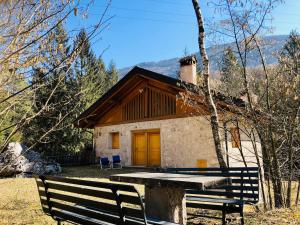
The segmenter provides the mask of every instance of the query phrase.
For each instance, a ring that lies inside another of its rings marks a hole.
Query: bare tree
[[[282,63],[275,67],[267,66],[265,55],[266,48],[274,43],[267,43],[262,37],[265,33],[271,31],[269,25],[272,18],[271,14],[274,7],[282,1],[274,0],[262,1],[258,0],[242,1],[220,1],[213,4],[225,18],[222,22],[222,26],[215,30],[221,35],[227,37],[227,40],[232,40],[235,45],[234,51],[238,57],[242,67],[241,76],[243,80],[243,85],[247,103],[247,110],[241,114],[252,121],[252,125],[258,135],[262,148],[263,161],[265,177],[267,179],[269,202],[269,207],[272,208],[273,198],[275,207],[291,206],[291,182],[295,177],[295,162],[298,143],[295,141],[298,134],[299,126],[298,120],[299,110],[298,89],[299,85],[298,80],[294,80],[295,74],[298,74],[297,69],[292,68],[290,64]],[[255,72],[250,67],[249,59],[251,54],[255,54],[259,63],[259,69]]]
[[[72,16],[81,16],[83,20],[88,13],[89,9],[93,3],[93,0],[89,1],[84,4],[80,4],[80,1],[65,0],[67,1],[38,0],[34,1],[19,0],[17,1],[0,1],[0,12],[1,16],[0,23],[0,154],[10,141],[18,141],[22,138],[20,132],[27,123],[56,105],[49,105],[49,103],[55,93],[60,92],[60,83],[67,78],[68,71],[72,69],[74,62],[78,56],[84,43],[77,45],[65,55],[55,61],[55,54],[60,54],[60,45],[55,50],[50,41],[55,37],[54,32],[57,27],[64,23]],[[43,81],[36,81],[32,80],[33,71],[38,68],[41,70],[44,77],[48,77],[55,73],[66,72],[60,74],[53,82],[53,89],[45,99],[45,105],[37,112],[32,112],[34,93],[46,85]],[[107,15],[107,11],[110,5],[110,0],[108,0],[106,7],[93,26],[89,26],[86,39],[93,41],[107,28],[112,17]],[[30,150],[36,143],[44,141],[47,136],[56,130],[62,129],[66,126],[72,127],[72,124],[65,124],[65,121],[74,113],[72,109],[70,111],[60,114],[55,124],[40,134],[40,136],[32,146],[28,146]],[[80,29],[69,30],[69,36],[72,42],[72,34],[78,33]],[[74,99],[70,98],[61,104],[70,104]],[[53,52],[51,59],[45,55],[45,52]],[[80,95],[83,90],[79,90],[73,97]]]
[[[198,43],[203,66],[203,90],[205,98],[205,101],[209,109],[210,113],[210,120],[212,131],[215,147],[216,154],[221,167],[227,167],[224,157],[225,153],[221,145],[221,141],[219,130],[219,122],[217,109],[213,99],[210,87],[209,64],[209,59],[206,52],[205,41],[205,32],[203,19],[201,11],[199,4],[197,0],[192,0],[192,1],[196,16],[198,25]]]
[[[80,52],[81,46],[77,46],[67,55],[63,57],[61,61],[46,63],[50,60],[44,56],[44,52],[53,51],[49,39],[54,38],[53,32],[58,25],[66,22],[72,15],[85,17],[93,1],[89,1],[84,5],[77,1],[54,1],[50,0],[40,1],[32,1],[21,0],[17,1],[2,1],[0,4],[0,11],[1,15],[0,24],[0,88],[0,134],[4,139],[0,141],[0,153],[9,141],[14,139],[18,140],[18,132],[22,126],[37,115],[30,115],[31,99],[33,92],[45,84],[31,82],[31,75],[34,68],[42,68],[44,76],[63,69],[66,71],[72,67],[74,61]],[[92,40],[100,34],[109,24],[111,17],[105,16],[111,1],[108,1],[107,7],[104,10],[102,15],[88,31],[88,38]],[[15,118],[14,121],[9,121],[12,114],[21,109],[23,110],[21,118]],[[46,106],[41,110],[46,110]]]

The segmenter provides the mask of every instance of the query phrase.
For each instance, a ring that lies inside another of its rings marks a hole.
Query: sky
[[[97,56],[101,55],[104,61],[108,65],[112,60],[119,69],[137,64],[143,62],[156,61],[183,56],[185,51],[192,53],[198,51],[197,33],[198,34],[196,19],[192,5],[191,0],[113,0],[109,8],[105,18],[112,17],[109,22],[109,26],[99,35],[92,40],[92,47]],[[273,35],[289,34],[292,29],[296,30],[300,32],[300,0],[285,0],[285,3],[280,5],[274,9],[272,26],[274,27]],[[72,16],[67,23],[67,29],[72,30],[76,28],[84,27],[88,28],[97,23],[103,12],[108,0],[94,0],[94,4],[90,6],[87,18],[84,19],[80,16]],[[200,0],[204,19],[209,20],[213,16],[219,17],[206,2]],[[81,4],[86,4],[88,0],[81,0]]]

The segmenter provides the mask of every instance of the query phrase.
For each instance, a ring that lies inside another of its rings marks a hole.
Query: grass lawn
[[[0,224],[35,224],[39,225],[50,224],[57,224],[51,217],[47,216],[42,212],[35,182],[33,178],[8,178],[6,179],[0,179]],[[287,209],[275,210],[265,213],[255,213],[250,206],[246,211],[245,223],[248,225],[277,225],[300,224],[300,207],[291,209],[293,210]],[[133,170],[110,170],[100,171],[98,167],[94,166],[86,166],[82,167],[64,167],[62,176],[81,178],[81,179],[106,180],[113,173],[118,173],[133,172]],[[220,221],[206,220],[201,220],[195,219],[194,224],[220,224]],[[135,186],[143,193],[143,186],[139,185]],[[229,224],[238,224],[236,220]]]

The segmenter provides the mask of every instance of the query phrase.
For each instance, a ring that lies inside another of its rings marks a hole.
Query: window
[[[119,135],[120,137],[119,132],[114,132],[112,133],[111,134],[111,143],[112,149],[119,149],[120,147],[120,142]]]
[[[241,146],[241,142],[238,128],[236,127],[232,128],[230,128],[231,138],[232,148],[240,148]]]

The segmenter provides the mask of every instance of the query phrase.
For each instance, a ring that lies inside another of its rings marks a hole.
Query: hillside
[[[144,62],[136,64],[138,66],[147,69],[173,77],[176,77],[177,72],[179,69],[179,65],[178,60],[179,62],[180,57],[177,57],[169,59],[153,62]],[[274,35],[272,36],[268,36],[263,39],[264,45],[263,50],[266,57],[265,57],[267,64],[276,64],[277,60],[276,56],[283,46],[285,42],[288,37],[287,35]],[[231,43],[217,46],[213,46],[207,49],[207,51],[211,61],[211,70],[213,73],[218,70],[218,63],[222,57],[222,53],[224,49],[230,46],[234,49],[235,44]],[[258,52],[253,49],[248,56],[248,65],[251,67],[257,67],[260,63],[258,59]],[[122,78],[134,65],[131,67],[127,67],[119,70]],[[199,52],[193,54],[196,54],[199,62]]]

